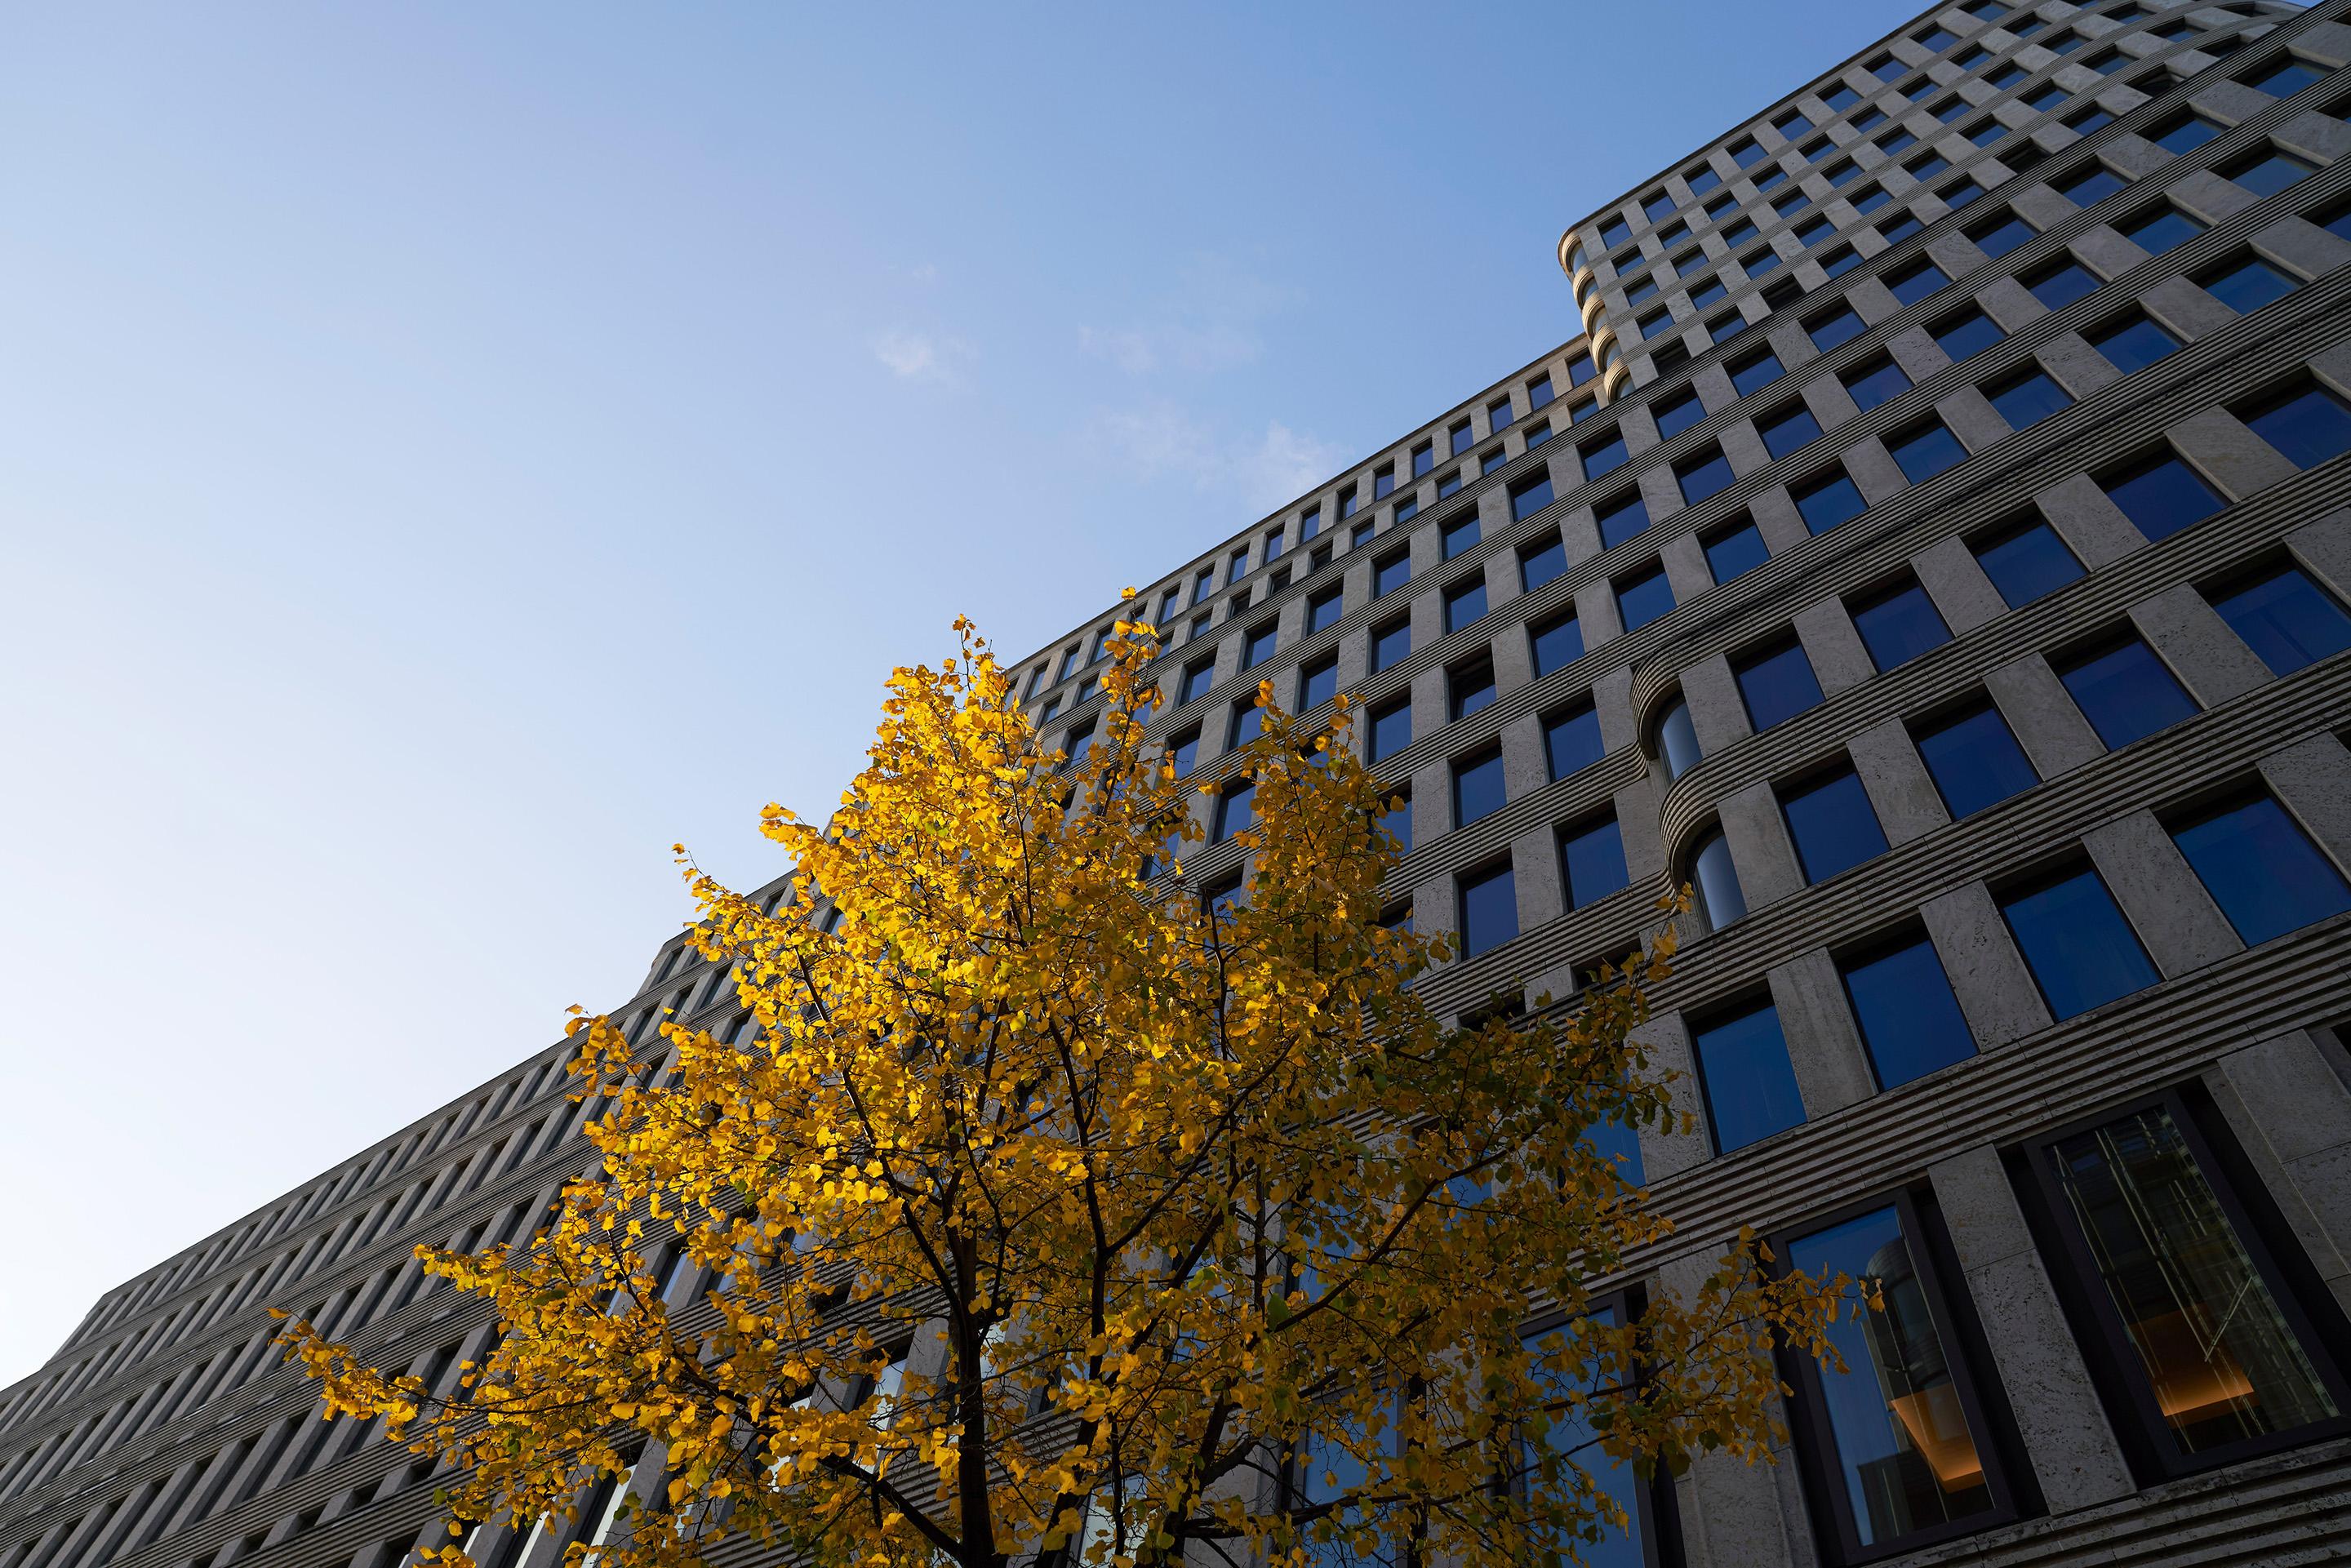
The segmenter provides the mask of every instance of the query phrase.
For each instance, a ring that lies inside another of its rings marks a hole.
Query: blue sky
[[[1552,252],[1561,227],[1912,14],[1856,0],[1786,11],[1748,5],[1214,8],[57,7],[16,16],[0,78],[0,1047],[13,1087],[0,1182],[41,1241],[0,1280],[0,1385],[37,1366],[99,1292],[552,1040],[565,1004],[616,1002],[687,909],[666,850],[676,840],[747,885],[779,869],[753,826],[769,799],[821,817],[859,760],[888,667],[940,654],[961,612],[1017,656],[1570,335],[1575,321]],[[1634,68],[1698,40],[1669,93]]]

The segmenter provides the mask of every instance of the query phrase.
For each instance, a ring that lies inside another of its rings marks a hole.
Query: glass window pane
[[[1461,924],[1461,956],[1474,956],[1518,936],[1512,868],[1506,864],[1462,879],[1458,886]]]
[[[2222,1445],[2296,1428],[2336,1416],[2338,1409],[2168,1108],[2140,1110],[2053,1145],[2048,1151],[2064,1207],[2086,1248],[2094,1281],[2125,1328],[2125,1359],[2143,1379],[2176,1457],[2189,1458]]]
[[[1370,759],[1377,761],[1395,754],[1410,745],[1412,737],[1411,708],[1407,701],[1395,704],[1374,715],[1369,742]]]
[[[1849,768],[1782,798],[1782,810],[1807,882],[1817,883],[1885,852],[1887,845],[1865,792],[1856,774]]]
[[[1950,633],[1920,584],[1914,582],[1854,610],[1853,621],[1879,671],[1888,671],[1949,641]]]
[[[2351,617],[2296,568],[2282,567],[2215,599],[2214,609],[2276,675],[2288,674],[2351,646]]]
[[[1562,1479],[1582,1468],[1600,1492],[1622,1510],[1627,1521],[1626,1532],[1607,1531],[1598,1542],[1570,1538],[1562,1532],[1546,1541],[1537,1561],[1580,1562],[1586,1568],[1642,1568],[1650,1561],[1642,1538],[1641,1488],[1645,1485],[1633,1465],[1612,1460],[1599,1448],[1588,1406],[1571,1405],[1547,1426],[1541,1438],[1521,1437],[1519,1461],[1526,1472],[1512,1482],[1525,1488],[1551,1456]],[[1604,1123],[1590,1129],[1587,1139],[1605,1156],[1633,1151],[1626,1179],[1640,1183],[1637,1146],[1629,1131]],[[1572,1380],[1541,1359],[1540,1341],[1561,1332],[1553,1329],[1527,1333],[1528,1350],[1539,1358],[1532,1373],[1538,1381],[1565,1396]],[[1587,1366],[1572,1383],[1587,1390],[1594,1385],[1594,1368]],[[1617,1315],[1612,1307],[1594,1308],[1592,1317],[1614,1325]]]
[[[1499,750],[1454,764],[1453,778],[1456,828],[1466,826],[1499,810],[1505,803],[1502,759]]]
[[[2071,405],[2073,400],[2051,377],[2039,370],[2009,378],[1987,390],[1988,399],[2012,429],[2022,430]]]
[[[1655,409],[1654,413],[1661,439],[1667,439],[1702,421],[1707,412],[1694,392],[1687,392]]]
[[[1816,535],[1863,513],[1866,506],[1853,480],[1841,469],[1825,478],[1818,480],[1793,494],[1793,499],[1810,531]]]
[[[2101,482],[2105,493],[2150,540],[2160,540],[2219,511],[2223,504],[2220,497],[2177,456],[2166,456]]]
[[[2351,908],[2351,893],[2340,873],[2315,847],[2273,799],[2264,795],[2208,814],[2173,831],[2174,841],[2246,945],[2253,946]]]
[[[2059,672],[2061,680],[2109,749],[2117,749],[2198,712],[2196,706],[2144,642],[2135,639],[2073,664]]]
[[[1975,555],[2010,608],[2018,608],[2085,575],[2079,562],[2046,524],[2036,518],[2026,526],[1974,547]]]
[[[1859,1542],[1875,1546],[1992,1509],[1982,1458],[1952,1374],[1952,1351],[1945,1346],[1896,1205],[1888,1206],[1791,1242],[1791,1266],[1806,1272],[1845,1273],[1882,1292],[1883,1309],[1846,1312],[1829,1330],[1845,1369],[1819,1373],[1823,1417]]]
[[[1758,528],[1750,520],[1733,529],[1716,533],[1705,540],[1703,548],[1716,583],[1726,582],[1764,562],[1768,558],[1768,550]]]
[[[1441,559],[1447,560],[1454,559],[1479,541],[1479,517],[1473,513],[1468,516],[1453,519],[1441,526]]]
[[[1307,667],[1302,673],[1300,706],[1301,712],[1309,711],[1332,699],[1335,695],[1337,687],[1337,669],[1335,660],[1325,660]]]
[[[2351,410],[2331,393],[2312,386],[2246,414],[2248,427],[2301,468],[2307,468],[2351,449]]]
[[[1893,1088],[1974,1055],[1974,1042],[1932,943],[1923,936],[1907,945],[1843,967],[1843,979],[1881,1090]]]
[[[1671,778],[1677,779],[1703,758],[1687,703],[1677,696],[1660,721],[1658,737],[1660,749]]]
[[[1959,317],[1949,319],[1929,329],[1950,360],[1957,362],[2001,340],[2004,335],[1996,324],[1980,310],[1970,309]]]
[[[1254,781],[1245,781],[1239,785],[1229,787],[1218,797],[1212,841],[1220,843],[1254,824]]]
[[[1774,458],[1785,457],[1821,435],[1821,428],[1809,408],[1801,405],[1782,412],[1759,425],[1759,433],[1768,452]]]
[[[1858,408],[1864,412],[1873,409],[1909,390],[1912,384],[1901,369],[1889,359],[1861,371],[1849,373],[1844,382]]]
[[[2137,316],[2118,325],[2095,333],[2088,340],[2100,354],[2126,375],[2154,364],[2180,347],[2179,341],[2158,323],[2147,317]]]
[[[1804,1121],[1803,1109],[1775,1008],[1768,1004],[1693,1032],[1692,1042],[1716,1148],[1724,1155]]]
[[[1719,830],[1707,836],[1693,857],[1691,880],[1708,928],[1719,930],[1744,917],[1748,908],[1725,836]]]
[[[2202,278],[2201,287],[2239,314],[2249,314],[2293,292],[2297,283],[2282,271],[2257,258],[2248,257],[2220,272]]]
[[[1784,372],[1775,355],[1766,350],[1752,355],[1731,366],[1730,372],[1735,389],[1742,395],[1747,395],[1771,382]]]
[[[1953,819],[1962,819],[2032,787],[2040,779],[1997,709],[1986,704],[1917,735],[1916,746]]]
[[[1801,643],[1794,643],[1740,663],[1734,671],[1753,728],[1759,732],[1821,703],[1823,695]]]
[[[1569,908],[1580,908],[1627,885],[1628,879],[1619,825],[1614,817],[1562,837],[1562,856],[1567,876]]]
[[[1604,750],[1596,709],[1588,706],[1551,720],[1545,727],[1546,747],[1552,778],[1558,780],[1604,758]]]
[[[1522,591],[1531,592],[1543,586],[1562,573],[1567,564],[1562,540],[1553,538],[1537,547],[1522,550],[1520,557]]]
[[[1734,482],[1735,476],[1724,454],[1718,449],[1687,460],[1675,465],[1675,475],[1685,502],[1695,506],[1719,493]]]
[[[1595,517],[1604,549],[1613,549],[1637,536],[1649,527],[1650,520],[1643,497],[1636,491],[1608,500],[1595,508]]]
[[[1373,641],[1373,668],[1375,673],[1391,667],[1408,655],[1411,650],[1410,628],[1408,621],[1401,621],[1374,632]]]
[[[1635,630],[1671,611],[1675,604],[1670,586],[1661,567],[1640,577],[1619,584],[1617,590],[1620,612],[1626,632]]]
[[[2043,887],[2001,900],[2002,913],[2055,1019],[2064,1020],[2156,983],[2158,975],[2097,874],[2085,870]]]
[[[1582,656],[1584,650],[1579,622],[1572,613],[1537,626],[1531,632],[1532,653],[1536,675],[1540,678],[1565,666]]]
[[[1474,581],[1453,588],[1444,596],[1445,630],[1449,633],[1480,619],[1486,612],[1486,584],[1481,578]]]
[[[2069,260],[2031,275],[2025,279],[2026,287],[2042,304],[2054,311],[2096,290],[2100,282],[2078,263]]]

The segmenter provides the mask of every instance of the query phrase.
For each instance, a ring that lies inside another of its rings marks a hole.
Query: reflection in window
[[[2274,675],[2286,675],[2351,646],[2351,617],[2297,568],[2284,565],[2226,591],[2212,600],[2213,608],[2227,624],[2255,652]]]
[[[1701,759],[1702,754],[1686,700],[1677,697],[1661,718],[1658,734],[1658,747],[1670,778],[1678,779]]]
[[[1700,911],[1709,930],[1719,930],[1743,917],[1748,908],[1725,836],[1719,828],[1708,833],[1700,842],[1691,861],[1691,883]]]
[[[2000,900],[2001,912],[2054,1018],[2061,1021],[2154,984],[2159,976],[2096,873],[2085,869]]]
[[[2206,810],[2171,831],[2175,842],[2239,935],[2250,946],[2351,908],[2351,892],[2342,876],[2272,797],[2263,794]]]
[[[1525,1434],[1519,1440],[1517,1473],[1510,1478],[1512,1490],[1521,1495],[1538,1486],[1544,1496],[1565,1497],[1575,1468],[1588,1474],[1599,1492],[1623,1511],[1628,1525],[1624,1533],[1609,1530],[1599,1542],[1571,1539],[1562,1531],[1548,1539],[1544,1554],[1553,1561],[1578,1561],[1587,1568],[1642,1568],[1649,1560],[1644,1542],[1646,1530],[1643,1481],[1631,1465],[1613,1461],[1600,1449],[1587,1407],[1569,1403],[1561,1416],[1552,1420],[1540,1437]],[[1537,1383],[1566,1399],[1572,1386],[1592,1391],[1597,1369],[1587,1365],[1572,1382],[1541,1348],[1543,1341],[1555,1339],[1562,1331],[1551,1328],[1527,1332],[1525,1345],[1535,1360],[1531,1370]],[[1614,1305],[1595,1306],[1590,1316],[1612,1327],[1620,1320]],[[1541,1474],[1547,1465],[1553,1469],[1549,1480]],[[1636,1162],[1629,1179],[1638,1181]]]
[[[2058,1142],[2045,1150],[2063,1210],[2074,1229],[2103,1312],[2120,1321],[2121,1355],[2160,1424],[2158,1440],[2167,1444],[2174,1461],[2336,1416],[2340,1411],[2169,1108],[2158,1104]]]
[[[1692,1031],[1693,1048],[1716,1148],[1723,1155],[1802,1122],[1805,1115],[1774,1005],[1767,1002]]]
[[[1936,951],[1928,938],[1920,936],[1904,945],[1841,966],[1842,977],[1880,1089],[1890,1089],[1974,1055],[1974,1043]]]
[[[1842,1483],[1844,1511],[1860,1546],[1875,1546],[1990,1511],[1995,1507],[1979,1438],[1954,1370],[1954,1355],[1914,1253],[1904,1206],[1892,1204],[1792,1241],[1788,1249],[1792,1267],[1806,1272],[1844,1272],[1882,1292],[1883,1308],[1845,1313],[1828,1331],[1846,1366],[1843,1373],[1823,1370],[1805,1379],[1817,1391],[1828,1456]]]

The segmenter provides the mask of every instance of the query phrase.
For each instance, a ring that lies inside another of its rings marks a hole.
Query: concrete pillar
[[[2233,1051],[2206,1069],[2204,1080],[2313,1266],[2340,1305],[2351,1310],[2351,1085],[2306,1030],[2294,1030]]]
[[[1769,781],[1759,781],[1723,799],[1718,805],[1719,816],[1747,904],[1751,911],[1794,894],[1805,885],[1776,796]]]
[[[1766,972],[1807,1120],[1815,1120],[1871,1097],[1876,1091],[1875,1076],[1848,1006],[1841,978],[1826,947],[1814,948]]]
[[[1792,622],[1825,699],[1869,679],[1878,672],[1841,601],[1832,598],[1808,604],[1794,613]]]
[[[1717,585],[1697,534],[1685,531],[1667,540],[1660,549],[1660,557],[1677,605],[1687,605]]]
[[[1547,823],[1521,833],[1511,841],[1510,853],[1520,933],[1527,932],[1555,920],[1565,912],[1563,880],[1558,844],[1552,827]]]
[[[1850,737],[1847,751],[1890,846],[1898,846],[1946,824],[1951,819],[1908,734],[1904,719],[1891,717]]]
[[[1924,904],[1919,913],[1978,1048],[1987,1053],[2050,1025],[2053,1020],[1987,885],[1979,880],[1950,890]]]
[[[2319,733],[2261,758],[2256,766],[2264,782],[2289,813],[2338,868],[2351,868],[2351,752],[2333,735]]]
[[[2150,810],[2141,810],[2086,832],[2083,841],[2104,881],[2164,977],[2177,977],[2242,950],[2243,945]]]
[[[2077,332],[2064,331],[2055,335],[2035,350],[2033,358],[2068,394],[2078,402],[2114,382],[2124,379],[2123,372],[2094,350]]]
[[[2006,613],[2008,608],[1964,541],[1954,535],[1939,540],[1910,558],[1911,568],[1938,612],[1956,637],[1961,635]]]
[[[1718,653],[1681,672],[1681,689],[1702,754],[1708,758],[1753,734],[1751,726],[1726,654]]]
[[[2104,746],[2043,654],[2035,652],[1986,672],[1985,682],[1989,694],[2038,774],[2047,780],[2104,754]]]
[[[2046,522],[2089,570],[2094,570],[2146,544],[2145,537],[2087,474],[2076,474],[2056,485],[2035,494],[2032,500]]]
[[[2268,684],[2273,677],[2257,654],[2234,633],[2193,585],[2182,583],[2129,608],[2129,618],[2203,708],[2212,707]]]
[[[2135,1484],[1995,1148],[1985,1145],[1930,1166],[1928,1177],[1979,1317],[1995,1329],[1986,1336],[2038,1484],[2053,1513],[2064,1513],[2129,1495]]]
[[[2189,462],[2216,484],[2227,497],[2242,498],[2291,478],[2299,472],[2295,465],[2229,413],[2218,407],[2206,409],[2165,428],[2168,440]]]

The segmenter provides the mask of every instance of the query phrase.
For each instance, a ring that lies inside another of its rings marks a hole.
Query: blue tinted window
[[[1536,675],[1540,678],[1567,665],[1583,655],[1584,648],[1579,622],[1572,612],[1541,622],[1531,630],[1531,639]]]
[[[1922,936],[1907,945],[1843,967],[1843,979],[1880,1088],[1888,1090],[1972,1056],[1976,1047],[1931,942]]]
[[[2001,341],[2005,334],[1981,310],[1970,309],[1929,329],[1949,358],[1956,362]]]
[[[1874,409],[1909,390],[1912,384],[1901,369],[1889,359],[1847,372],[1842,381],[1859,410],[1865,412]]]
[[[2087,170],[2057,185],[2058,191],[2079,206],[2087,207],[2123,189],[2125,181],[2102,163],[2095,163]]]
[[[1452,426],[1449,432],[1450,455],[1458,455],[1468,451],[1474,443],[1474,431],[1471,423],[1466,419]]]
[[[1202,663],[1186,669],[1184,678],[1180,701],[1186,704],[1204,696],[1211,687],[1214,678],[1214,666],[1212,663]]]
[[[1595,517],[1604,549],[1613,549],[1633,538],[1647,528],[1650,521],[1644,498],[1635,490],[1601,504],[1595,508]]]
[[[1487,607],[1486,584],[1481,576],[1473,580],[1453,587],[1447,591],[1444,602],[1445,628],[1448,633],[1482,618]]]
[[[1775,458],[1785,457],[1822,434],[1820,425],[1808,408],[1800,404],[1780,412],[1767,421],[1759,423],[1758,429],[1767,451]]]
[[[2085,575],[2083,567],[2045,523],[2036,519],[1973,547],[1978,560],[2010,608],[2018,608]]]
[[[2241,187],[2264,197],[2275,194],[2316,171],[2313,165],[2300,159],[2280,152],[2272,151],[2252,162],[2234,167],[2224,176]]]
[[[1841,468],[1793,493],[1793,499],[1810,531],[1816,535],[1861,514],[1865,508],[1865,502],[1850,478]]]
[[[2029,275],[2023,280],[2028,290],[2045,307],[2053,311],[2094,292],[2100,287],[2099,280],[2079,263],[2068,259]]]
[[[2116,749],[2197,713],[2196,706],[2143,641],[2134,639],[2073,663],[2059,672],[2062,681],[2106,747]]]
[[[1400,853],[1409,852],[1413,846],[1412,818],[1412,801],[1407,794],[1395,793],[1389,796],[1391,804],[1380,811],[1379,825],[1397,840]]]
[[[1451,720],[1458,721],[1479,711],[1495,700],[1496,687],[1492,665],[1489,659],[1481,658],[1474,663],[1457,667],[1447,672],[1448,709]]]
[[[1851,196],[1851,203],[1858,213],[1865,214],[1876,211],[1891,202],[1891,194],[1881,186],[1874,183]]]
[[[1276,649],[1278,629],[1276,625],[1269,624],[1253,630],[1247,634],[1242,663],[1242,668],[1253,667],[1272,655]]]
[[[1395,754],[1410,745],[1412,738],[1412,718],[1410,703],[1408,699],[1394,702],[1374,714],[1369,740],[1370,759],[1375,762]]]
[[[1760,278],[1779,268],[1783,263],[1783,258],[1774,250],[1768,246],[1761,246],[1739,257],[1740,264],[1750,280]],[[1738,372],[1734,370],[1733,374],[1736,384]]]
[[[1615,585],[1621,618],[1627,632],[1637,629],[1675,608],[1671,588],[1661,567]]]
[[[1373,668],[1375,673],[1392,667],[1412,652],[1409,621],[1398,621],[1374,632],[1373,635]]]
[[[1578,449],[1586,480],[1596,478],[1622,465],[1627,456],[1622,434],[1613,433],[1605,438],[1588,444]]]
[[[1726,1154],[1803,1122],[1803,1109],[1775,1008],[1768,1004],[1693,1032],[1692,1041],[1716,1149]]]
[[[1913,582],[1855,608],[1853,620],[1878,670],[1887,671],[1950,640],[1948,629],[1920,584]]]
[[[1523,481],[1510,488],[1513,520],[1522,521],[1550,504],[1553,497],[1550,477],[1546,475],[1531,481]]]
[[[1987,256],[1997,256],[2006,254],[2037,236],[2037,231],[2021,218],[2011,214],[1993,224],[1971,233],[1970,236]]]
[[[1469,824],[1499,809],[1505,803],[1502,759],[1499,750],[1491,750],[1479,757],[1456,762],[1453,768],[1454,821],[1457,828]]]
[[[1963,461],[1969,454],[1947,427],[1938,420],[1889,439],[1888,448],[1901,470],[1912,483],[1920,483]]]
[[[1702,840],[1691,862],[1691,881],[1701,911],[1709,929],[1719,930],[1744,917],[1748,907],[1724,834],[1718,829]]]
[[[2158,975],[2096,873],[2086,870],[2001,901],[2001,911],[2055,1019],[2064,1020],[2155,983]]]
[[[1464,878],[1459,882],[1460,951],[1463,957],[1474,956],[1518,936],[1513,873],[1510,865],[1505,864]]]
[[[1218,796],[1215,815],[1212,842],[1221,842],[1254,825],[1254,781],[1244,781],[1237,785],[1229,786]]]
[[[1326,658],[1306,667],[1301,673],[1301,712],[1310,710],[1333,698],[1337,688],[1337,673],[1335,658]]]
[[[1588,706],[1549,720],[1545,727],[1545,741],[1552,779],[1560,779],[1602,758],[1605,752],[1595,708]]]
[[[1782,796],[1782,810],[1808,883],[1819,883],[1885,852],[1887,845],[1860,779],[1850,766],[1819,781]]]
[[[2264,795],[2205,814],[2173,831],[2174,841],[2244,942],[2251,946],[2351,908],[2351,887],[2273,800]]]
[[[2247,79],[2246,85],[2275,97],[2288,97],[2320,79],[2318,72],[2297,58],[2290,56]]]
[[[1753,728],[1759,732],[1821,703],[1823,696],[1802,645],[1793,643],[1734,664],[1735,674]]]
[[[1166,757],[1178,779],[1189,774],[1196,759],[1200,738],[1199,731],[1196,729],[1180,737],[1172,739],[1166,745]]]
[[[1907,266],[1887,278],[1887,286],[1900,303],[1906,306],[1914,305],[1948,287],[1949,279],[1931,261],[1921,259]]]
[[[1768,350],[1760,350],[1744,358],[1729,368],[1736,390],[1742,395],[1750,393],[1778,379],[1784,372],[1774,354]]]
[[[1998,711],[1987,703],[1939,722],[1914,737],[1917,749],[1951,817],[1959,820],[2032,787],[2040,779]]]
[[[2285,675],[2351,646],[2351,616],[2298,570],[2283,566],[2214,599],[2212,607],[2276,675]]]
[[[1424,442],[1413,449],[1410,459],[1412,475],[1416,477],[1425,476],[1434,466],[1434,448],[1432,443]]]
[[[1507,448],[1499,445],[1479,455],[1479,471],[1481,475],[1491,474],[1503,465],[1508,460]]]
[[[1343,595],[1341,590],[1334,589],[1317,595],[1309,601],[1306,631],[1309,635],[1322,631],[1336,623],[1343,612]]]
[[[2152,365],[2180,347],[2179,340],[2154,320],[2141,314],[2091,335],[2090,344],[2126,375]]]
[[[1374,565],[1374,591],[1375,596],[1383,596],[1403,586],[1409,579],[1411,570],[1408,552],[1400,552]]]
[[[1437,498],[1443,499],[1458,493],[1463,484],[1463,469],[1457,467],[1449,471],[1437,481]]]
[[[2293,292],[2298,282],[2260,258],[2248,256],[2204,277],[2199,285],[2239,314],[2249,314]]]
[[[1956,208],[1972,202],[1983,194],[1983,189],[1971,178],[1962,176],[1937,193],[1948,205]]]
[[[2310,467],[2351,449],[2351,410],[2331,392],[2309,386],[2246,413],[2244,423],[2301,469]]]
[[[1652,410],[1661,439],[1668,439],[1701,421],[1707,412],[1695,392],[1689,392]]]
[[[1447,521],[1441,528],[1441,559],[1450,560],[1476,544],[1479,538],[1478,518],[1474,513]]]
[[[2046,373],[2035,368],[2012,376],[1987,389],[1987,398],[2012,429],[2022,430],[2071,405],[2072,400]]]
[[[1627,885],[1628,879],[1619,825],[1613,816],[1562,836],[1562,854],[1566,874],[1569,908],[1580,908]]]
[[[1878,225],[1878,233],[1889,246],[1917,233],[1925,225],[1915,213],[1905,213]]]
[[[2149,540],[2160,540],[2220,510],[2222,500],[2183,462],[2175,456],[2166,455],[2101,481],[2105,493]]]
[[[1849,308],[1841,308],[1834,312],[1806,323],[1806,330],[1817,349],[1824,353],[1860,335],[1865,329],[1858,316]]]
[[[1758,528],[1751,521],[1744,521],[1735,528],[1718,531],[1706,539],[1703,546],[1714,580],[1719,583],[1727,582],[1768,559],[1768,550]]]
[[[1562,541],[1554,538],[1537,546],[1522,548],[1520,557],[1523,591],[1533,591],[1563,573],[1567,564]]]
[[[1684,461],[1675,465],[1676,477],[1686,503],[1696,505],[1728,487],[1736,478],[1725,455],[1718,449]]]
[[[1677,695],[1660,721],[1656,737],[1659,751],[1667,765],[1670,779],[1678,779],[1701,759],[1702,755],[1686,702]]]
[[[2151,255],[2159,255],[2203,232],[2206,225],[2174,208],[2167,205],[2121,226],[2119,232]]]

